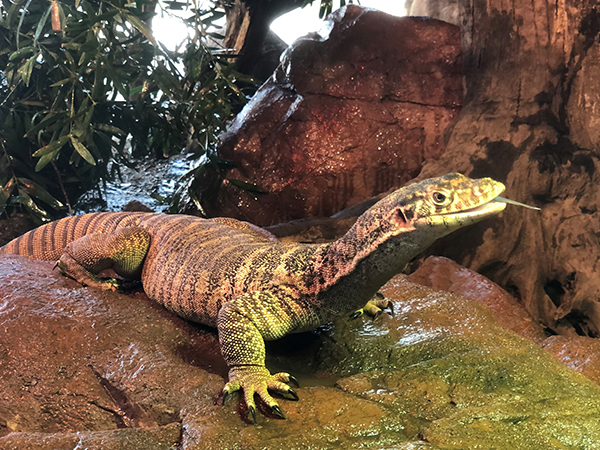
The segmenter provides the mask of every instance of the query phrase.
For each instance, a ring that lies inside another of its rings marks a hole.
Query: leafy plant
[[[320,0],[319,18],[321,19],[328,15],[332,12],[334,4],[334,0]],[[353,3],[353,0],[339,0],[339,6],[340,8],[346,5],[346,3],[351,4]],[[303,8],[308,5],[313,4],[314,0],[304,0],[301,7]],[[360,4],[360,0],[356,2]]]
[[[185,23],[194,25],[197,31],[178,51],[169,51],[154,39],[148,23],[153,15],[153,4],[145,2],[130,3],[126,0],[51,0],[1,0],[0,16],[0,213],[23,208],[43,222],[63,213],[84,192],[102,182],[118,176],[120,165],[131,165],[131,155],[168,155],[181,152],[190,133],[201,143],[195,157],[199,157],[212,146],[235,110],[247,100],[237,84],[241,78],[228,60],[206,44],[209,26],[223,14],[214,6],[204,11],[193,7]],[[126,144],[130,139],[131,152]]]

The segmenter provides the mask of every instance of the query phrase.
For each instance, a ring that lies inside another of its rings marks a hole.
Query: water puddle
[[[149,157],[137,162],[136,170],[121,166],[121,179],[106,183],[106,188],[102,193],[102,199],[99,199],[98,192],[92,192],[83,196],[74,210],[74,214],[82,214],[88,212],[111,211],[121,211],[124,206],[132,201],[139,201],[156,212],[166,212],[168,208],[168,202],[179,186],[179,179],[192,168],[195,161],[189,161],[182,155],[163,160],[156,160]]]

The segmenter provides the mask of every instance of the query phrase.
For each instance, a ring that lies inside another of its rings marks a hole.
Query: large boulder
[[[486,305],[500,324],[512,330],[516,333],[540,345],[547,338],[543,328],[527,311],[520,303],[505,290],[482,275],[474,271],[464,267],[445,257],[429,256],[417,270],[410,275],[411,281],[440,290],[451,292],[480,302]]]
[[[593,381],[600,385],[600,340],[596,338],[592,338],[585,336],[565,336],[555,335],[549,337],[542,343],[542,347],[557,359],[570,368],[585,375]]]
[[[224,407],[214,404],[227,373],[214,331],[185,323],[139,293],[125,294],[88,289],[52,271],[52,263],[32,261],[18,256],[1,255],[0,266],[0,449],[46,450],[85,448],[89,450],[222,449],[275,450],[359,448],[430,449],[512,448],[538,450],[544,448],[594,448],[600,440],[600,388],[581,375],[570,370],[536,346],[498,324],[485,306],[466,298],[416,285],[403,276],[396,277],[382,290],[395,305],[396,317],[341,319],[322,332],[291,336],[269,345],[267,365],[271,370],[286,369],[298,375],[303,387],[298,390],[300,402],[279,401],[289,420],[276,419],[260,405],[259,427],[247,424],[247,411],[233,399]]]
[[[350,4],[329,16],[323,31],[299,39],[286,51],[276,72],[259,90],[222,137],[218,149],[218,157],[233,161],[236,167],[227,177],[258,185],[268,193],[259,195],[226,181],[216,202],[203,204],[208,214],[232,216],[264,226],[306,217],[329,216],[346,207],[403,184],[418,175],[425,159],[439,158],[444,148],[444,132],[458,112],[463,98],[462,62],[458,27],[436,20],[425,18],[396,17]]]

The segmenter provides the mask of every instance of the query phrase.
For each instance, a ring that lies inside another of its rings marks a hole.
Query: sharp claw
[[[293,383],[297,388],[300,388],[300,385],[298,381],[294,376],[290,375],[288,375],[289,383]]]
[[[256,411],[254,407],[253,406],[249,406],[249,410],[253,420],[254,425],[258,424],[257,423],[256,415]]]
[[[273,413],[277,416],[283,419],[287,419],[285,415],[278,405],[273,405],[271,408]]]
[[[229,392],[227,391],[223,391],[222,398],[222,405],[220,406],[224,406],[227,399],[229,395]]]
[[[295,401],[298,401],[299,399],[298,395],[297,394],[293,389],[289,388],[287,392],[288,394],[292,396]]]
[[[390,301],[387,306],[390,311],[390,314],[393,318],[394,314],[394,307],[392,302]]]
[[[353,320],[359,317],[363,314],[363,310],[361,309],[352,313],[349,318],[351,320]]]
[[[374,295],[379,299],[383,299],[385,298],[383,294],[380,292],[378,292]]]

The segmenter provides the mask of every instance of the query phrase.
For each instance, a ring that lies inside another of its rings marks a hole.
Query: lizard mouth
[[[444,217],[469,218],[475,219],[486,217],[486,216],[496,214],[504,210],[507,204],[510,204],[534,210],[541,210],[540,208],[528,205],[509,199],[498,196],[488,202],[472,208],[458,212],[454,212],[443,214]]]
[[[497,197],[486,203],[479,205],[479,206],[461,211],[445,213],[442,216],[459,220],[469,219],[475,221],[491,215],[499,213],[505,209],[507,202],[502,201]]]

